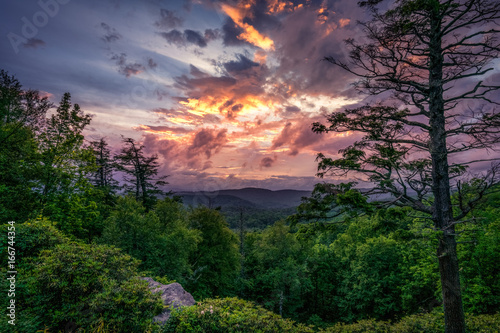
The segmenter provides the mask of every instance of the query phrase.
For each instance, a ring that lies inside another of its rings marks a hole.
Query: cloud
[[[260,164],[259,164],[261,168],[268,168],[272,167],[272,166],[275,162],[277,160],[277,156],[276,156],[272,158],[270,157],[265,157],[261,159]]]
[[[228,142],[227,129],[203,128],[195,132],[182,129],[165,126],[152,126],[142,125],[138,130],[144,131],[143,138],[143,143],[148,153],[158,153],[162,160],[162,172],[166,174],[190,170],[201,171],[211,167],[214,163],[209,160],[220,152]],[[181,135],[176,137],[175,134]]]
[[[26,48],[31,48],[35,49],[39,47],[45,46],[46,44],[43,40],[35,38],[31,38],[21,45]]]
[[[118,72],[128,77],[133,75],[137,75],[143,72],[148,68],[150,69],[154,69],[157,67],[157,63],[151,58],[147,58],[145,61],[145,64],[136,61],[134,62],[127,62],[127,56],[124,52],[120,54],[112,54],[110,57],[111,61],[112,59],[118,67]],[[162,94],[158,89],[157,94]]]
[[[224,72],[221,76],[211,75],[200,70],[194,66],[190,66],[190,75],[182,75],[175,78],[175,87],[180,90],[183,94],[184,99],[178,102],[191,114],[200,116],[210,114],[213,116],[222,116],[228,119],[233,119],[239,114],[254,110],[273,102],[276,97],[268,94],[264,88],[266,79],[269,75],[267,67],[253,62],[244,56],[239,55],[237,60],[227,62],[220,65]]]
[[[236,72],[246,70],[259,65],[258,63],[252,61],[243,55],[241,54],[237,54],[238,60],[236,61],[231,61],[224,63],[224,65],[225,69],[229,72]]]
[[[110,27],[109,25],[103,22],[100,24],[101,28],[105,30],[106,34],[100,38],[107,43],[115,42],[116,41],[122,38],[121,34],[118,33],[115,28]]]
[[[221,37],[221,33],[219,29],[206,29],[204,33],[204,37],[207,42],[209,42],[220,38]]]
[[[207,42],[205,39],[199,32],[192,30],[188,29],[184,31],[184,36],[187,42],[194,44],[200,47],[205,47],[207,46]]]
[[[175,29],[167,32],[159,32],[158,34],[166,40],[169,44],[173,44],[179,46],[185,46],[189,44],[193,44],[201,48],[207,47],[209,41],[216,40],[218,36],[215,30],[207,29],[204,34],[200,32],[193,30],[187,29],[182,32]]]
[[[181,46],[185,45],[185,39],[183,33],[175,29],[168,32],[163,32],[157,33],[162,37],[170,44],[175,44]]]
[[[147,66],[152,69],[156,68],[157,67],[157,63],[151,58],[148,58],[147,61]]]
[[[291,113],[297,113],[301,111],[302,110],[298,107],[293,105],[291,106],[286,106],[285,108],[286,112]]]
[[[149,133],[164,134],[186,134],[191,132],[191,130],[185,128],[179,127],[166,126],[140,125],[138,129]]]
[[[325,139],[325,137],[311,131],[312,123],[319,119],[312,119],[303,117],[305,118],[295,120],[294,122],[287,122],[278,135],[273,140],[271,149],[275,150],[279,148],[286,147],[288,148],[288,154],[295,157],[301,150]]]
[[[219,152],[222,147],[228,142],[226,129],[217,130],[213,129],[202,129],[196,133],[193,140],[191,144],[187,149],[188,157],[193,157],[197,155],[204,154],[208,160],[214,152],[215,153]]]
[[[160,19],[155,22],[154,24],[157,28],[165,30],[170,29],[172,29],[183,25],[184,19],[180,17],[176,16],[174,12],[167,9],[160,9]]]
[[[223,39],[223,44],[226,46],[236,46],[251,45],[250,43],[244,40],[238,38],[238,35],[239,36],[244,33],[243,29],[237,25],[229,18],[222,27]]]
[[[274,41],[267,36],[258,31],[252,23],[250,17],[248,7],[243,1],[234,6],[224,3],[221,4],[221,8],[224,13],[230,17],[232,24],[229,22],[226,23],[224,31],[227,33],[232,33],[237,32],[238,34],[234,34],[231,38],[234,42],[234,38],[248,42],[248,43],[266,50],[273,49],[274,47]]]
[[[141,64],[137,62],[127,62],[127,55],[123,53],[119,54],[114,54],[111,56],[111,60],[115,61],[116,65],[119,67],[118,72],[121,74],[126,75],[124,76],[129,77],[132,75],[136,75],[144,71],[145,69],[144,65]]]

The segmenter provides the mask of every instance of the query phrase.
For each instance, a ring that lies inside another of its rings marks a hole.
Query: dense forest
[[[299,206],[296,213],[263,229],[256,228],[248,210],[239,223],[233,211],[233,230],[219,210],[203,206],[187,207],[175,195],[161,192],[166,180],[157,175],[157,157],[144,155],[143,146],[131,139],[124,139],[123,148],[113,156],[104,139],[88,142],[82,133],[92,120],[66,94],[55,108],[35,91],[23,89],[14,76],[1,71],[1,187],[0,194],[2,273],[7,276],[9,256],[15,256],[15,327],[2,320],[2,331],[33,332],[105,331],[122,332],[244,331],[364,331],[393,329],[399,332],[440,331],[443,326],[438,264],[435,252],[437,233],[429,219],[412,209],[393,207],[356,211],[344,218],[329,218],[325,211],[325,201],[329,208],[359,193],[352,189],[337,197],[318,196],[316,191]],[[499,324],[500,260],[500,195],[495,193],[485,196],[470,218],[476,223],[457,227],[463,301],[470,329],[487,329]],[[201,303],[189,310],[174,313],[168,325],[161,328],[152,323],[152,317],[163,309],[159,297],[150,292],[145,281],[137,280],[138,276],[150,276],[164,283],[178,281]],[[211,306],[216,315],[200,317],[201,309]],[[124,187],[113,179],[120,172],[126,175]],[[3,278],[4,290],[9,290],[9,280]]]
[[[397,0],[387,9],[380,0],[359,1],[373,19],[360,23],[366,36],[358,41],[347,39],[348,61],[329,55],[323,60],[358,78],[353,87],[368,96],[382,96],[384,100],[326,113],[324,122],[314,122],[310,128],[317,133],[354,133],[350,144],[333,156],[317,153],[317,175],[321,181],[296,207],[280,206],[266,199],[261,207],[225,194],[211,195],[208,201],[191,204],[168,190],[168,176],[159,174],[160,164],[157,154],[148,155],[144,143],[124,136],[117,152],[102,137],[95,141],[84,135],[93,119],[65,93],[56,106],[37,91],[25,89],[11,73],[0,70],[0,270],[3,274],[1,306],[6,310],[0,332],[470,332],[496,332],[500,326],[500,165],[496,154],[500,140],[499,85],[485,75],[494,70],[500,54],[499,34],[500,2],[489,0]],[[141,277],[150,277],[161,284],[179,283],[199,302],[194,306],[174,310],[165,326],[151,319],[165,309],[161,299]],[[218,202],[235,202],[231,208],[218,206]]]

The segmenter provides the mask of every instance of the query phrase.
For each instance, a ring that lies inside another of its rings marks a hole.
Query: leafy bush
[[[60,244],[68,243],[70,240],[47,219],[41,218],[14,225],[15,229],[15,237],[14,241],[15,255],[16,260],[15,267],[18,273],[16,277],[15,300],[16,310],[15,327],[7,323],[7,320],[0,320],[0,332],[36,332],[42,325],[41,320],[37,314],[33,311],[32,305],[29,299],[30,293],[28,289],[28,277],[33,267],[33,262],[42,250],[49,250]],[[7,247],[10,246],[8,237],[8,230],[9,224],[0,225],[0,261],[0,275],[4,277],[0,281],[0,288],[3,290],[9,290],[9,281],[5,278],[7,275]],[[0,306],[5,309],[10,301],[11,297],[0,297]]]
[[[236,298],[225,298],[223,299],[207,299],[195,306],[187,308],[183,308],[173,311],[170,319],[165,326],[163,332],[168,333],[196,332],[211,333],[254,332],[258,333],[275,332],[299,333],[315,332],[311,327],[296,323],[289,319],[285,319],[253,303]]]
[[[322,331],[329,333],[359,333],[363,332],[384,333],[440,333],[444,331],[444,314],[437,312],[432,313],[413,315],[404,317],[398,322],[392,324],[387,321],[377,321],[373,319],[362,320],[352,324],[339,323]],[[496,332],[500,326],[500,313],[493,315],[480,315],[476,316],[470,315],[466,315],[466,324],[469,333]]]
[[[17,266],[27,263],[29,258],[33,258],[37,256],[41,250],[49,249],[59,244],[69,242],[69,238],[65,236],[62,232],[55,228],[54,224],[46,218],[38,218],[40,219],[28,220],[27,222],[20,224],[15,223],[15,245]],[[9,224],[0,225],[0,253],[7,253],[8,240],[7,237]],[[0,267],[7,267],[7,256],[2,255],[0,258]]]
[[[152,295],[145,281],[134,279],[137,274],[137,269],[139,261],[124,254],[118,249],[107,246],[73,243],[60,245],[51,250],[43,251],[37,261],[28,279],[29,301],[33,312],[40,318],[42,323],[52,331],[62,330],[70,328],[95,326],[102,322],[118,331],[139,332],[152,325],[152,317],[160,312],[163,307],[159,295]]]

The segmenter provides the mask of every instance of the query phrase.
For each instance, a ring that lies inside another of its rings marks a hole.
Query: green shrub
[[[14,247],[16,251],[16,266],[27,263],[29,258],[37,257],[41,250],[49,249],[59,244],[69,242],[69,238],[56,228],[52,222],[45,218],[39,218],[37,219],[29,220],[23,223],[19,223],[14,224],[15,230],[15,242]],[[7,239],[9,224],[0,225],[0,253],[7,253],[8,237]],[[0,267],[7,267],[7,256],[3,254],[0,258]]]
[[[435,312],[433,313],[412,315],[404,317],[399,321],[391,324],[389,321],[362,320],[352,324],[339,323],[322,331],[329,333],[359,333],[363,332],[378,333],[440,333],[444,332],[444,317],[443,313]],[[476,333],[497,332],[500,325],[500,313],[493,315],[477,315],[479,316],[469,315],[466,316],[467,333]]]
[[[9,290],[9,282],[6,278],[7,274],[7,247],[10,246],[15,249],[15,270],[18,272],[16,276],[15,291],[15,298],[5,297],[0,297],[0,305],[2,309],[6,308],[10,299],[15,299],[16,311],[15,326],[8,324],[7,320],[0,320],[0,332],[36,332],[38,328],[43,327],[41,319],[33,310],[33,306],[30,301],[30,293],[28,289],[28,278],[33,268],[33,263],[42,250],[46,250],[53,249],[56,245],[68,243],[69,239],[50,222],[44,218],[39,219],[29,220],[27,222],[14,224],[15,230],[14,244],[9,244],[8,233],[10,225],[6,224],[0,225],[0,271],[1,276],[0,285],[1,290]]]
[[[466,316],[466,322],[469,332],[479,333],[496,332],[500,331],[500,313],[490,315],[486,315]]]
[[[163,332],[168,333],[196,332],[203,333],[212,333],[253,332],[257,333],[276,332],[299,333],[315,332],[311,327],[296,323],[289,319],[285,319],[253,303],[236,298],[226,298],[222,299],[207,299],[195,306],[187,308],[183,308],[173,311],[170,319],[165,326]]]
[[[366,320],[361,320],[355,323],[350,324],[342,323],[338,323],[331,327],[326,328],[323,332],[334,333],[360,333],[364,332],[383,333],[391,332],[390,329],[390,323],[386,321],[377,321],[374,319],[364,319]]]
[[[152,317],[160,312],[163,308],[160,296],[151,294],[146,281],[134,279],[137,274],[138,260],[122,253],[119,249],[107,246],[72,243],[60,245],[51,250],[42,251],[27,281],[29,294],[28,299],[33,312],[40,318],[42,323],[53,332],[70,329],[74,330],[79,327],[90,327],[100,325],[101,322],[119,332],[142,332],[152,325]]]

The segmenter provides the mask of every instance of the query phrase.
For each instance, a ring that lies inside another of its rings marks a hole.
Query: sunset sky
[[[162,174],[168,174],[171,189],[212,190],[252,186],[273,189],[310,189],[317,182],[315,156],[319,151],[332,156],[353,140],[353,136],[317,135],[310,130],[314,121],[323,120],[325,114],[351,104],[362,103],[365,97],[352,90],[352,76],[321,60],[324,56],[346,57],[343,39],[362,36],[355,20],[366,19],[366,13],[350,0],[328,0],[280,1],[276,0],[224,1],[211,0],[177,1],[66,0],[19,1],[8,0],[2,3],[1,18],[0,67],[16,75],[25,88],[38,89],[57,104],[64,92],[70,92],[75,103],[95,116],[85,136],[90,140],[105,137],[116,151],[120,145],[121,135],[143,142],[149,154],[158,153]]]

